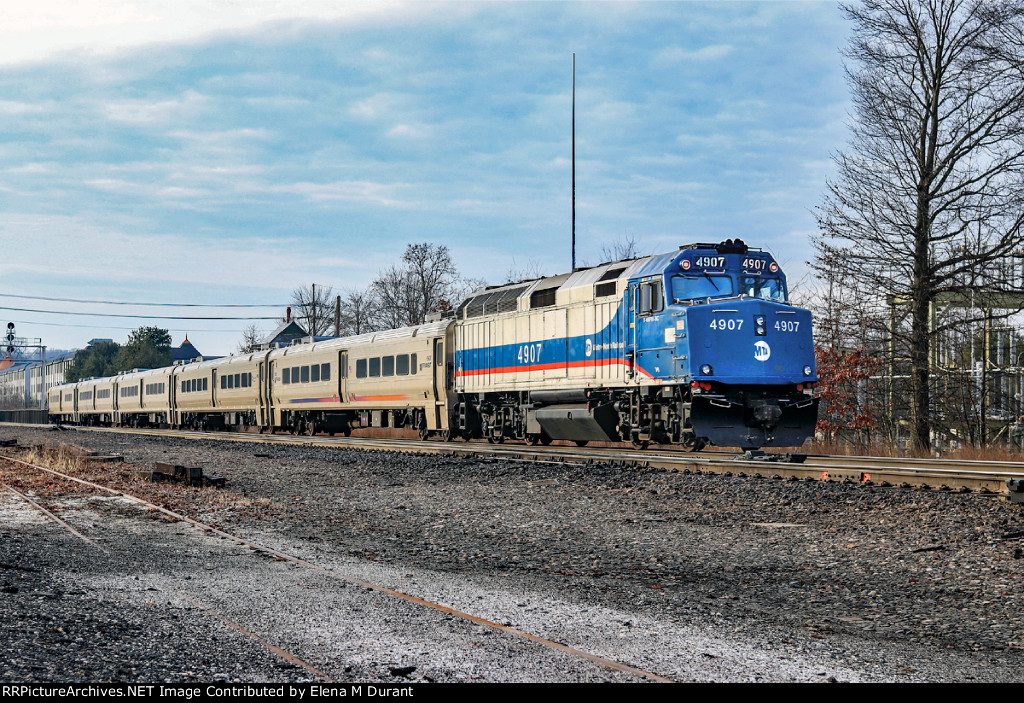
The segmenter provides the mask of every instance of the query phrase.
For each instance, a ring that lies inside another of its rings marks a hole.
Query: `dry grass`
[[[265,499],[251,499],[242,493],[230,489],[200,488],[174,483],[155,483],[150,480],[152,469],[121,462],[85,461],[76,447],[63,445],[56,447],[34,448],[12,457],[131,495],[202,521],[215,524],[214,518],[222,518],[234,514],[255,514],[273,511],[272,501]],[[54,498],[72,494],[90,493],[94,491],[78,483],[13,463],[0,462],[0,480],[22,490],[31,491],[37,496]]]
[[[815,440],[806,443],[799,451],[811,454],[819,454],[843,456],[864,456],[914,458],[938,458],[969,461],[995,461],[1024,462],[1024,451],[1011,448],[1004,445],[993,445],[982,447],[967,446],[958,448],[941,450],[933,449],[927,452],[918,452],[900,449],[887,444],[873,444],[869,445],[840,442],[831,442]]]

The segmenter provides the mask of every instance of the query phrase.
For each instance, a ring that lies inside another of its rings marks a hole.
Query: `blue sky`
[[[598,264],[602,247],[631,235],[647,254],[735,236],[773,251],[793,277],[801,275],[832,154],[846,144],[849,101],[840,52],[850,28],[832,2],[452,3],[278,1],[165,3],[136,0],[42,0],[11,11],[0,32],[0,230],[4,243],[1,294],[144,302],[285,304],[297,285],[365,286],[413,241],[447,244],[463,274],[500,284],[510,268],[534,267],[549,275],[569,269],[571,54],[577,59],[577,261]],[[156,323],[211,355],[232,352],[246,321],[170,321],[71,316],[2,310],[22,336],[41,337],[49,347],[74,348],[97,336],[123,342],[133,327]],[[96,306],[0,297],[0,306],[90,312],[173,315],[238,315],[236,310]]]

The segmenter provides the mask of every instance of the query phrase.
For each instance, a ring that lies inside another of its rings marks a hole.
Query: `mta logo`
[[[757,341],[755,344],[755,350],[754,355],[757,360],[763,362],[769,360],[771,353],[771,349],[767,342],[763,341]]]

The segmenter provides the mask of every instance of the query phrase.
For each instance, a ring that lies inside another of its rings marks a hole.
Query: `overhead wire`
[[[90,304],[141,306],[183,307],[226,308],[273,308],[286,307],[287,304],[223,304],[201,303],[169,303],[135,302],[99,300],[49,297],[22,295],[18,294],[0,293],[0,297],[17,298],[22,299]]]
[[[0,306],[0,310],[46,314],[67,315],[94,317],[104,317],[171,320],[277,320],[280,316],[251,316],[243,317],[221,316],[175,316],[143,315],[66,311],[56,311]]]

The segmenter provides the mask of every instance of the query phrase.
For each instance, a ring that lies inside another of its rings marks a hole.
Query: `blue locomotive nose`
[[[817,381],[809,311],[765,300],[734,300],[719,304],[696,306],[687,311],[692,376],[696,379],[735,385],[791,385]]]

